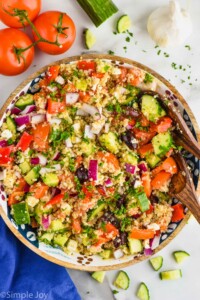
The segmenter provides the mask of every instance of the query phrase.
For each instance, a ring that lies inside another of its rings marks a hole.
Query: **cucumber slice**
[[[28,173],[31,169],[30,163],[27,161],[25,161],[19,165],[19,167],[21,170],[22,174],[24,174]]]
[[[110,249],[106,249],[99,253],[99,255],[104,259],[108,259],[111,257],[112,251]]]
[[[12,140],[15,140],[16,139],[16,135],[17,131],[16,128],[16,124],[14,120],[9,116],[8,116],[6,120],[6,123],[9,130],[11,131],[12,135]]]
[[[174,280],[178,279],[182,277],[182,273],[180,269],[174,269],[176,270],[172,270],[160,272],[160,278],[163,280]]]
[[[118,153],[120,149],[120,145],[116,136],[113,132],[110,132],[102,134],[99,138],[99,140],[102,146],[106,148],[109,151],[115,154],[117,154]]]
[[[57,175],[53,173],[46,173],[42,178],[43,182],[50,187],[56,187],[58,184],[59,183],[59,179]]]
[[[136,194],[135,197],[137,200],[140,208],[142,212],[144,212],[148,210],[149,210],[150,206],[150,202],[149,200],[144,192],[140,192]]]
[[[66,224],[63,224],[61,220],[57,219],[55,220],[53,220],[50,225],[48,229],[48,231],[53,232],[61,232],[66,231]]]
[[[139,299],[142,300],[148,300],[150,299],[149,290],[144,282],[142,282],[139,287],[137,291],[137,294],[136,294]]]
[[[19,202],[21,203],[13,204],[12,207],[12,213],[15,221],[17,225],[25,224],[29,224],[30,222],[30,216],[28,211],[28,207],[26,202]]]
[[[141,99],[141,108],[142,112],[148,120],[153,122],[157,122],[158,119],[166,115],[166,113],[164,109],[162,108],[160,104],[157,100],[157,99],[150,95],[143,95]]]
[[[152,259],[151,257],[150,262],[154,270],[157,271],[162,267],[163,263],[163,258],[162,256],[158,256],[153,258]]]
[[[90,214],[89,213],[88,221],[93,221],[97,216],[98,218],[102,216],[104,208],[105,208],[106,204],[107,203],[102,202],[104,203],[99,204],[96,208],[92,210]]]
[[[49,233],[45,232],[45,233],[38,237],[38,239],[46,244],[50,244],[53,239],[54,235],[54,233]]]
[[[160,133],[153,137],[152,142],[153,147],[154,149],[154,153],[159,156],[164,156],[171,148],[173,144],[173,140],[171,135],[170,132],[163,132],[165,133]]]
[[[90,29],[86,29],[85,31],[84,29],[84,36],[85,44],[87,49],[91,49],[94,45],[96,42],[96,38],[95,36]]]
[[[146,157],[146,161],[150,168],[153,168],[159,163],[161,159],[157,156],[155,154],[151,153],[150,155],[149,153]]]
[[[191,255],[185,251],[175,251],[174,250],[173,255],[177,263],[179,264],[181,263]]]
[[[15,102],[15,106],[22,110],[27,106],[32,104],[34,103],[33,96],[32,94],[26,94],[21,96],[20,96],[16,103]]]
[[[103,283],[105,276],[106,272],[104,271],[97,271],[92,273],[92,278],[93,278],[100,283]]]
[[[124,15],[120,17],[117,23],[117,32],[120,33],[126,32],[126,31],[130,29],[131,25],[131,20],[129,16],[128,15]]]
[[[100,25],[115,13],[119,10],[111,0],[87,0],[77,0],[77,1],[90,18],[92,20],[96,27],[100,26]]]
[[[143,250],[143,246],[141,241],[138,239],[134,239],[129,237],[128,239],[128,243],[129,249],[131,254],[136,254],[142,251]]]
[[[119,272],[113,284],[118,288],[124,289],[124,290],[128,289],[130,281],[130,279],[126,272],[124,271],[119,271]]]
[[[39,171],[40,167],[36,166],[30,170],[24,178],[26,182],[30,185],[31,185],[35,182],[36,182],[39,177]]]
[[[54,245],[57,245],[61,247],[65,247],[64,246],[68,240],[69,236],[69,234],[65,233],[63,234],[57,234],[53,237],[53,241]]]

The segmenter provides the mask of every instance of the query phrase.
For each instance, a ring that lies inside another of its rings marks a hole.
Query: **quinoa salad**
[[[185,217],[183,207],[180,203],[173,205],[169,193],[171,177],[179,171],[172,155],[177,148],[173,141],[172,132],[174,128],[173,120],[168,116],[162,102],[158,94],[152,92],[155,88],[156,80],[151,74],[134,67],[130,68],[105,60],[95,59],[50,66],[38,83],[38,90],[33,94],[27,93],[18,97],[12,109],[8,112],[0,130],[0,152],[1,180],[7,196],[8,206],[17,225],[27,224],[36,230],[39,241],[60,248],[68,254],[79,253],[86,255],[99,254],[103,259],[114,258],[118,259],[126,255],[151,254],[153,238],[167,231],[169,223],[179,221]]]

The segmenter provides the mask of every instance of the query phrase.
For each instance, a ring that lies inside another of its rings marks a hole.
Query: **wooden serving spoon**
[[[165,110],[166,111],[168,116],[170,116],[174,123],[176,127],[176,129],[172,131],[172,135],[174,140],[177,145],[181,146],[200,160],[200,146],[192,134],[184,120],[180,112],[177,107],[174,106],[173,103],[164,98],[163,96],[156,92],[147,90],[144,94],[146,94],[154,96],[159,102]]]
[[[178,167],[178,173],[173,175],[170,185],[169,190],[169,194],[181,202],[186,206],[187,206],[198,222],[199,224],[200,222],[200,202],[196,195],[194,186],[188,166],[185,161],[181,154],[178,152],[173,155]]]

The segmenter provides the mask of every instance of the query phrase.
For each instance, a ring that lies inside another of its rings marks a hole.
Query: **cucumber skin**
[[[97,28],[100,25],[115,13],[119,10],[118,9],[114,3],[110,0],[77,0],[77,1],[93,22]]]
[[[130,280],[130,279],[126,272],[124,271],[119,271],[119,272],[114,282],[114,285],[119,288],[126,290],[129,288]],[[121,286],[122,279],[124,282],[124,277],[126,281],[127,279],[127,283],[126,286],[122,285]]]
[[[175,269],[177,270],[172,270],[160,272],[160,279],[163,280],[173,280],[178,279],[182,277],[182,271],[179,269]],[[176,272],[176,274],[180,274],[174,278],[172,278]]]
[[[151,265],[156,272],[157,270],[158,272],[159,268],[160,270],[163,264],[163,257],[161,256],[156,257],[151,259],[150,260]],[[157,267],[155,266],[154,261],[155,260],[157,259],[157,261],[160,257],[160,265]]]
[[[179,250],[181,251],[175,251],[174,250],[173,255],[177,263],[180,264],[188,257],[191,255],[185,251]]]
[[[150,299],[149,290],[145,283],[143,282],[142,282],[139,287],[137,293],[137,297],[142,300],[148,300]],[[143,297],[144,296],[146,297]]]

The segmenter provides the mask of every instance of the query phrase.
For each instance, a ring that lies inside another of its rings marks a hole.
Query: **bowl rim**
[[[178,91],[171,83],[158,73],[150,68],[138,62],[131,59],[126,58],[119,56],[104,54],[93,54],[89,53],[75,56],[68,57],[60,60],[55,61],[41,68],[37,71],[32,74],[19,85],[10,95],[5,102],[0,111],[0,119],[1,119],[8,106],[11,102],[16,96],[25,86],[42,73],[46,71],[47,67],[54,65],[67,63],[74,62],[79,60],[96,59],[104,59],[130,65],[141,69],[151,74],[169,88],[178,99],[186,110],[191,120],[197,136],[197,141],[200,142],[200,130],[196,120],[189,106],[186,101],[183,97]],[[92,271],[113,270],[123,268],[137,263],[147,259],[148,257],[143,254],[128,261],[113,265],[112,264],[105,266],[90,266],[76,265],[69,262],[65,262],[46,253],[35,246],[30,242],[15,228],[10,220],[7,216],[2,207],[0,205],[0,214],[6,224],[15,236],[26,246],[31,250],[45,259],[64,267],[84,271]],[[166,246],[170,241],[176,237],[176,236],[187,223],[191,215],[190,211],[188,211],[185,217],[169,237],[158,246],[152,253],[155,254]],[[200,195],[200,180],[199,178],[196,190],[197,195]],[[110,261],[108,259],[108,264]]]

